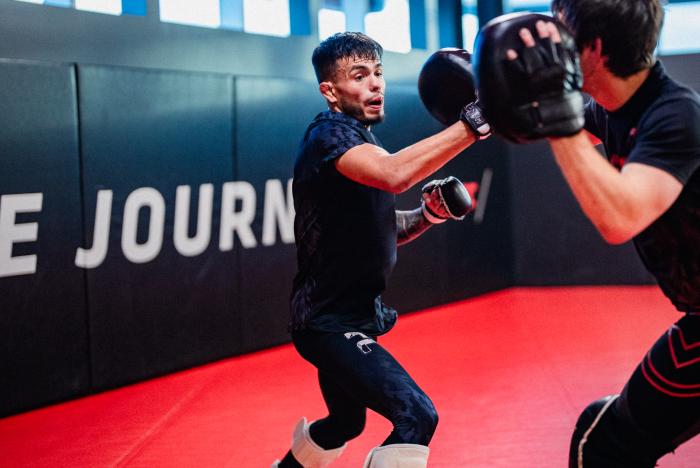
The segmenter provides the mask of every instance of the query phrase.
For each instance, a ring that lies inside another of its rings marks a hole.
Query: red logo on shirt
[[[609,159],[610,163],[619,170],[624,166],[626,159],[626,157],[617,155],[618,154],[612,154]]]
[[[619,170],[621,170],[625,163],[628,156],[623,156],[616,154],[612,154],[609,158],[610,163],[614,166]],[[632,127],[629,132],[625,147],[622,151],[630,152],[637,134],[637,127]]]

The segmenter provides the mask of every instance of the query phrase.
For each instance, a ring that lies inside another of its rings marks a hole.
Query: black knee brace
[[[611,395],[595,401],[586,407],[578,419],[571,441],[569,457],[569,468],[653,468],[656,464],[657,459],[662,455],[655,447],[654,441],[637,426],[624,408],[619,404],[618,395]]]

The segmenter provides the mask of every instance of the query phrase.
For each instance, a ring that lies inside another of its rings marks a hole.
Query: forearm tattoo
[[[431,227],[433,225],[422,215],[422,210],[420,207],[410,211],[396,211],[397,233],[397,244],[400,246],[408,243],[417,238]]]

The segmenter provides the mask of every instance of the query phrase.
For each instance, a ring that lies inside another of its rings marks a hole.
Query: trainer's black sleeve
[[[678,98],[669,99],[665,100],[645,114],[645,118],[640,122],[637,141],[626,163],[642,163],[664,170],[672,175],[685,185],[690,177],[700,166],[700,105],[697,101],[686,99],[679,94]]]

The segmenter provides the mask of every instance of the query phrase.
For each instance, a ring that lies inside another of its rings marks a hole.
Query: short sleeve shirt
[[[294,223],[298,270],[294,279],[291,297],[290,326],[292,330],[308,329],[331,332],[359,331],[375,336],[385,333],[395,324],[397,312],[382,303],[381,294],[385,288],[396,261],[396,221],[394,195],[353,181],[339,173],[334,162],[349,150],[366,143],[382,146],[374,135],[356,119],[341,113],[326,111],[318,115],[309,126],[300,145],[294,168],[293,195],[296,214]]]
[[[586,129],[603,142],[609,161],[619,169],[627,163],[645,164],[668,172],[683,184],[682,192],[670,208],[647,228],[634,238],[635,247],[648,270],[654,275],[663,291],[680,311],[700,313],[700,170],[700,97],[694,92],[671,79],[666,73],[661,63],[657,62],[640,88],[620,109],[610,113],[593,101],[588,102],[586,108]]]

